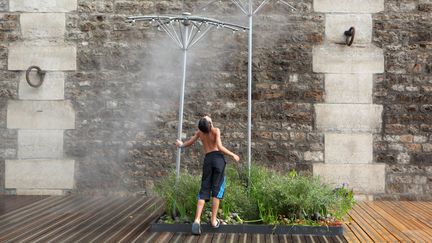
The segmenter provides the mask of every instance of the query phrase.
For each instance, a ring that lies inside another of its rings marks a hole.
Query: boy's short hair
[[[199,120],[198,125],[199,130],[203,132],[204,133],[209,133],[210,131],[210,122],[205,118],[203,117]]]

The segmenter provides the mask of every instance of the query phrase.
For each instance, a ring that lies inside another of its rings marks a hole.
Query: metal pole
[[[187,48],[188,42],[187,38],[188,34],[188,28],[186,25],[185,30],[185,37],[183,45],[183,74],[181,87],[180,96],[179,114],[178,135],[178,139],[181,140],[182,130],[183,121],[184,103],[184,94],[185,90],[187,59]],[[181,152],[181,148],[177,148],[176,163],[176,175],[175,190],[177,190],[179,182],[180,176],[180,172]],[[175,216],[177,215],[176,208],[176,200],[174,200],[173,211],[173,215]]]
[[[251,139],[252,119],[252,50],[253,28],[253,13],[252,0],[249,0],[249,29],[248,50],[248,185],[250,188],[251,166]]]
[[[181,88],[180,97],[179,115],[178,134],[178,139],[181,140],[182,130],[183,121],[184,103],[184,98],[185,86],[186,78],[187,54],[188,42],[187,38],[188,34],[188,28],[186,25],[185,30],[185,39],[183,45],[183,75]],[[177,148],[176,167],[176,188],[177,186],[179,181],[180,175],[180,170],[181,152],[181,148]]]

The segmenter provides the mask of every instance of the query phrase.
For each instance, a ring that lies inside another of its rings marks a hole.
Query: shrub
[[[194,176],[190,174],[186,173],[182,173],[180,178],[178,187],[175,186],[176,176],[175,172],[171,172],[166,179],[162,180],[157,184],[155,188],[158,195],[164,198],[166,205],[166,214],[171,215],[174,220],[174,215],[178,216],[177,220],[183,222],[191,222],[194,218],[196,208],[197,198],[198,193],[200,188],[200,177]],[[176,213],[174,214],[174,208],[176,209]]]
[[[226,167],[227,183],[227,188],[224,199],[221,203],[221,209],[224,219],[230,223],[256,222],[260,221],[266,224],[326,224],[341,220],[355,204],[352,191],[344,187],[335,189],[321,182],[320,178],[308,175],[299,175],[294,171],[284,175],[259,166],[253,167],[251,171],[250,188],[248,188],[247,171],[230,165]],[[196,207],[197,195],[200,185],[200,177],[183,173],[179,182],[179,186],[175,190],[175,174],[171,173],[168,179],[162,181],[156,186],[158,194],[165,198],[167,206],[167,214],[173,215],[174,203],[178,213],[180,222],[189,222],[193,219]],[[204,222],[209,214],[209,204],[202,215]]]

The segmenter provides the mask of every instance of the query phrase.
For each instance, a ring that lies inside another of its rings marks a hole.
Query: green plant
[[[225,194],[220,206],[223,212],[224,218],[226,219],[230,217],[232,213],[236,213],[235,214],[236,221],[243,221],[254,220],[258,218],[258,210],[256,200],[248,194],[247,185],[247,178],[236,167],[230,165],[226,167],[227,184],[226,187],[227,189]]]
[[[343,218],[355,204],[352,191],[344,187],[335,189],[321,182],[320,178],[304,174],[298,174],[294,171],[283,174],[258,166],[252,168],[249,189],[248,184],[247,170],[229,165],[226,169],[227,181],[227,188],[220,207],[223,218],[229,223],[261,222],[267,224],[300,224],[313,225],[333,223]],[[173,216],[173,209],[176,208],[178,215],[177,221],[190,222],[194,217],[198,193],[200,185],[200,178],[183,172],[177,189],[175,186],[175,174],[171,173],[169,177],[157,184],[156,188],[159,195],[165,198],[167,206],[167,214]],[[208,203],[203,214],[203,221],[210,215]]]
[[[187,173],[183,173],[179,180],[179,183],[176,189],[175,185],[176,177],[175,172],[171,172],[166,179],[160,181],[155,187],[156,191],[159,195],[165,199],[166,205],[166,213],[169,215],[174,216],[174,207],[178,218],[181,222],[190,222],[193,220],[196,208],[197,196],[199,190],[200,184],[200,178]]]

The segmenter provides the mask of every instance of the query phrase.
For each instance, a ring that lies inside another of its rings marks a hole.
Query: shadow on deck
[[[204,234],[200,236],[178,233],[155,233],[150,231],[150,224],[164,212],[164,205],[161,199],[146,197],[123,197],[119,198],[72,196],[61,197],[57,196],[0,196],[0,242],[276,242],[400,242],[431,242],[432,236],[432,202],[375,202],[359,203],[350,214],[353,222],[345,226],[345,235],[336,237],[288,235],[217,234]]]

